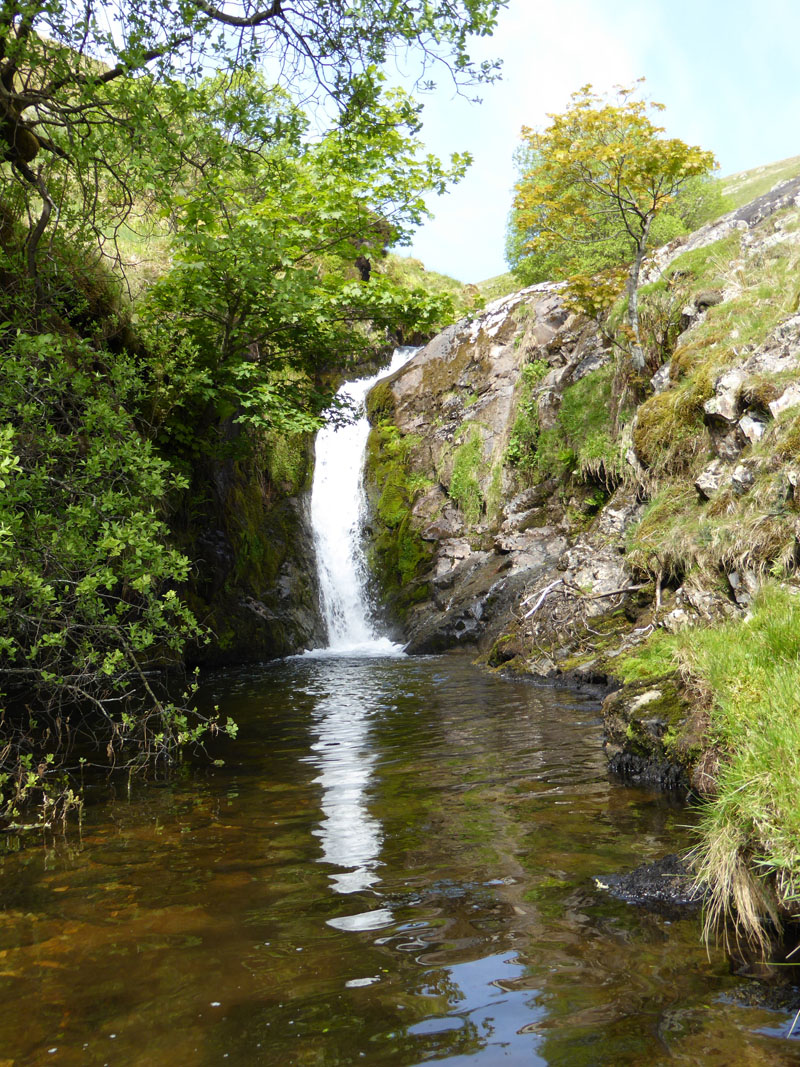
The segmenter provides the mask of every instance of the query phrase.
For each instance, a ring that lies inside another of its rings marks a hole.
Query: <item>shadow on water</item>
[[[793,1015],[746,1005],[736,994],[743,984],[717,952],[706,957],[696,918],[674,921],[612,901],[592,877],[631,867],[688,843],[690,814],[664,798],[611,783],[605,771],[596,704],[579,696],[496,679],[459,658],[358,658],[303,658],[210,677],[202,695],[240,723],[239,740],[218,742],[219,767],[201,762],[165,787],[137,786],[132,797],[91,807],[82,840],[4,856],[0,897],[1,1063],[315,1065],[510,1064],[786,1064],[800,1062],[800,1045],[783,1040]]]

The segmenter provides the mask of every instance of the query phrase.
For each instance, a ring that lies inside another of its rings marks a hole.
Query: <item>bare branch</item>
[[[269,7],[256,12],[248,16],[236,16],[228,14],[221,9],[203,0],[191,0],[202,12],[215,21],[232,27],[243,28],[254,28],[282,16],[282,0],[273,0]]]

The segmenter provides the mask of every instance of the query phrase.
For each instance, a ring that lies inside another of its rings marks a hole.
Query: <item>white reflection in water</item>
[[[334,865],[342,870],[330,876],[334,891],[346,894],[368,889],[380,879],[376,871],[383,841],[383,831],[380,823],[368,810],[367,793],[376,756],[369,748],[368,709],[362,702],[337,696],[322,699],[317,707],[317,720],[314,727],[317,739],[311,746],[313,755],[305,759],[318,767],[321,773],[314,781],[322,786],[322,822],[313,832],[320,839],[322,850],[320,861]]]

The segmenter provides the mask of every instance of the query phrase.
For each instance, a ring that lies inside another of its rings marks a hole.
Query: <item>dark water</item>
[[[784,1039],[793,1015],[745,1005],[746,981],[731,975],[722,954],[705,955],[697,920],[668,921],[609,899],[592,877],[628,868],[687,842],[689,815],[659,797],[608,782],[596,706],[578,697],[488,677],[458,658],[397,660],[301,660],[212,678],[204,695],[240,722],[240,738],[213,753],[225,766],[198,765],[169,786],[134,786],[133,795],[88,809],[82,839],[5,856],[0,883],[0,1064],[195,1065],[408,1065],[432,1062],[454,1065],[786,1064],[800,1062],[800,1045]]]

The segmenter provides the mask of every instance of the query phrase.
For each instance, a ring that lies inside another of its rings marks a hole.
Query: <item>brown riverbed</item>
[[[368,660],[302,659],[208,678],[202,695],[240,723],[240,737],[209,754],[224,766],[197,759],[169,783],[140,784],[108,801],[96,794],[86,810],[82,835],[6,853],[0,877],[0,1064],[96,1065],[408,1065],[435,1062],[453,1065],[800,1064],[800,1044],[786,1038],[794,1012],[748,1006],[749,982],[733,975],[723,954],[701,946],[699,918],[671,919],[615,901],[596,884],[594,876],[626,869],[691,843],[691,813],[660,796],[609,781],[602,753],[597,705],[589,698],[488,676],[458,657]]]

